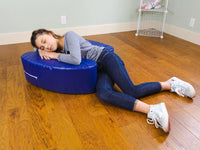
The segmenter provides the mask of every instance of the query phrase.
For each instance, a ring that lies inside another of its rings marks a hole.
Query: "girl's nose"
[[[46,49],[48,49],[48,45],[46,43],[44,47]]]

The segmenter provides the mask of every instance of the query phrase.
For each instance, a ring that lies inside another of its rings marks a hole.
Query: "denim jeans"
[[[129,76],[123,62],[119,56],[113,52],[109,51],[111,50],[104,49],[99,57],[97,61],[98,67],[98,74],[96,88],[97,93],[99,98],[104,101],[111,104],[125,109],[132,110],[133,110],[134,105],[137,98],[138,99],[151,94],[157,93],[161,91],[161,86],[159,82],[151,82],[143,83],[138,85],[134,85]],[[114,83],[116,83],[118,86],[123,92],[124,93],[117,92],[113,90]]]

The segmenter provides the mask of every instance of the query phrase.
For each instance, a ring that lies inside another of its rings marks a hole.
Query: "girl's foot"
[[[171,92],[174,92],[183,97],[187,97],[192,98],[194,97],[196,92],[195,91],[195,90],[192,85],[187,82],[183,81],[176,77],[172,77],[172,78],[168,80],[171,84]]]
[[[148,117],[147,122],[149,124],[155,124],[155,127],[158,128],[160,127],[162,129],[166,132],[169,132],[170,130],[170,124],[169,117],[166,107],[164,103],[159,103],[161,104],[151,105],[150,106],[150,110],[148,114],[147,115],[147,119]]]

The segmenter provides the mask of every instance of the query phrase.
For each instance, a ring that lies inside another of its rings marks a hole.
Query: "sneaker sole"
[[[164,128],[161,128],[166,132],[170,132],[170,121],[168,113],[166,108],[165,103],[161,103],[161,107],[163,111],[163,112],[165,115],[164,119],[165,118],[167,119],[165,120],[164,121]]]

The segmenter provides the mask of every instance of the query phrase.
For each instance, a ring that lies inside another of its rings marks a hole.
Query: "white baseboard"
[[[167,24],[165,26],[164,32],[166,33],[174,36],[185,40],[191,42],[195,44],[200,45],[200,33],[196,33],[182,28]]]
[[[111,24],[102,25],[92,26],[80,27],[70,28],[56,29],[52,29],[54,32],[60,35],[62,35],[68,31],[72,30],[73,31],[77,32],[78,34],[82,36],[93,35],[111,33],[128,31],[132,31],[137,29],[137,23],[135,22],[131,22],[131,23]],[[165,27],[164,32],[177,37],[191,42],[196,44],[200,45],[200,34],[181,28],[171,25],[166,24]],[[30,32],[12,33],[4,34],[0,34],[0,45],[12,44],[28,42],[30,41],[30,39],[32,31]]]

